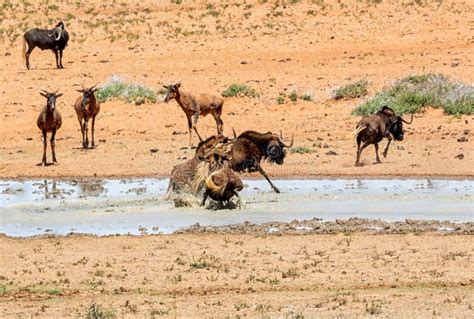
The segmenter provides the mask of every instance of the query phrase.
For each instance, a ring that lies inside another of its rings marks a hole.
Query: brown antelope
[[[96,89],[97,84],[88,89],[84,88],[76,91],[82,93],[82,96],[77,98],[74,106],[81,129],[82,135],[82,144],[84,149],[87,149],[89,145],[88,134],[88,121],[92,118],[91,148],[95,148],[94,135],[95,123],[95,119],[98,114],[100,110],[100,104],[97,100],[95,95]]]
[[[218,135],[222,135],[223,131],[223,122],[221,118],[223,103],[224,102],[222,98],[207,94],[201,94],[196,97],[179,89],[181,85],[180,80],[175,84],[164,86],[167,90],[164,102],[168,103],[171,99],[175,99],[186,115],[188,123],[189,139],[189,147],[191,148],[192,144],[191,139],[191,131],[193,128],[201,142],[202,139],[198,132],[196,127],[199,116],[204,116],[211,114],[214,118],[216,122]]]
[[[51,138],[50,142],[51,146],[53,164],[57,164],[55,152],[55,137],[57,130],[61,127],[62,123],[62,118],[59,112],[56,108],[56,99],[63,95],[57,91],[53,93],[50,93],[44,90],[39,94],[47,99],[47,103],[45,107],[41,111],[37,120],[37,124],[38,128],[42,131],[43,139],[43,155],[42,162],[37,166],[46,166],[47,133],[51,131]]]

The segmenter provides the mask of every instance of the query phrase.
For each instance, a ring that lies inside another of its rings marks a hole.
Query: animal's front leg
[[[42,166],[46,166],[46,158],[47,140],[47,135],[46,130],[43,129],[42,131],[43,137],[43,155],[42,162],[39,164],[37,165]]]
[[[88,134],[88,120],[84,119],[84,128],[85,142],[83,144],[83,148],[86,148],[87,149],[89,145]]]
[[[379,152],[379,148],[378,143],[374,143],[374,145],[376,156],[376,164],[378,164],[382,163],[379,157],[378,150]]]
[[[59,65],[61,69],[64,68],[62,64],[63,50],[60,50],[59,53]]]
[[[56,62],[57,67],[59,70],[60,66],[59,63],[58,50],[54,50]]]
[[[92,138],[91,144],[91,148],[94,148],[95,147],[94,136],[95,119],[96,116],[94,115],[92,119],[91,135],[91,140]]]
[[[192,139],[191,135],[192,125],[191,117],[187,115],[188,127],[189,143],[188,148],[191,149],[192,145]]]
[[[387,137],[388,141],[388,142],[384,150],[383,155],[385,159],[386,157],[388,152],[389,146],[392,140],[392,137],[390,133]]]
[[[203,199],[200,205],[203,206],[205,205],[206,200],[208,196],[208,194],[209,193],[205,192],[203,198]]]
[[[272,188],[276,193],[280,193],[280,191],[271,181],[266,173],[261,167],[259,164],[258,170],[266,179],[268,181]]]
[[[51,140],[50,140],[52,152],[53,163],[56,164],[57,164],[57,162],[55,152],[55,138],[56,130],[55,128],[52,132]]]

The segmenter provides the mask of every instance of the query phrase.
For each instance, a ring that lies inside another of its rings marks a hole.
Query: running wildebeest
[[[57,68],[63,68],[62,61],[63,51],[67,45],[69,39],[69,35],[64,26],[64,22],[59,22],[54,29],[51,30],[35,28],[28,31],[24,34],[23,49],[23,53],[26,60],[26,65],[27,69],[30,69],[30,63],[29,58],[31,53],[36,46],[42,50],[51,50],[55,53],[56,63]]]
[[[374,144],[376,155],[376,164],[381,163],[378,152],[378,144],[383,138],[387,138],[388,142],[383,152],[383,156],[386,157],[390,143],[394,139],[401,142],[404,138],[403,123],[411,124],[413,120],[413,114],[411,115],[411,119],[409,122],[403,119],[402,117],[395,114],[394,110],[386,106],[384,106],[380,111],[374,114],[364,117],[359,121],[353,134],[356,138],[357,144],[357,158],[355,164],[356,166],[360,166],[360,157],[362,150],[371,144]]]
[[[222,109],[224,101],[221,97],[208,94],[201,94],[195,97],[189,93],[180,90],[181,83],[179,81],[175,84],[164,86],[167,90],[164,102],[168,103],[171,99],[175,99],[186,115],[188,123],[189,139],[189,148],[192,144],[191,139],[191,130],[194,129],[199,139],[202,140],[198,132],[196,127],[199,116],[204,116],[211,114],[214,118],[216,122],[218,135],[223,135],[223,122],[221,118]]]
[[[270,184],[272,188],[277,194],[281,191],[273,184],[266,173],[261,166],[260,163],[262,159],[281,165],[283,164],[286,154],[285,147],[290,149],[293,145],[294,137],[293,135],[290,145],[286,145],[282,140],[283,138],[280,132],[280,138],[278,135],[271,132],[263,133],[252,131],[245,131],[239,135],[233,143],[232,147],[229,154],[229,159],[232,169],[237,172],[253,172],[257,171],[261,173]]]
[[[77,91],[83,94],[82,96],[77,98],[74,106],[81,129],[82,135],[82,145],[85,150],[89,147],[88,132],[88,121],[92,118],[91,131],[91,148],[94,148],[95,144],[94,137],[95,123],[95,119],[98,114],[100,110],[100,104],[96,98],[95,93],[97,91],[96,84],[90,88],[83,88]]]
[[[37,120],[37,124],[38,128],[42,131],[44,148],[43,149],[43,156],[42,161],[39,165],[46,166],[47,133],[50,132],[52,133],[50,142],[51,146],[53,163],[56,164],[57,162],[55,152],[55,137],[57,130],[61,127],[62,123],[62,118],[59,112],[56,108],[56,99],[63,95],[62,93],[58,93],[58,91],[51,93],[43,90],[39,94],[47,99],[47,104],[42,110]]]

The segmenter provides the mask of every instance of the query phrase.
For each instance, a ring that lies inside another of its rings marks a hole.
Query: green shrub
[[[253,97],[257,97],[259,96],[258,92],[254,89],[246,85],[242,84],[234,84],[236,83],[232,84],[223,91],[222,94],[223,97],[233,97],[242,95],[244,96]]]
[[[313,95],[311,93],[307,92],[303,94],[300,97],[300,99],[307,101],[312,101],[313,99]]]
[[[109,319],[116,318],[116,314],[112,311],[108,311],[102,310],[101,306],[94,303],[88,307],[88,308],[85,315],[85,318],[90,319]]]
[[[149,102],[150,103],[157,103],[157,94],[154,90],[143,85],[132,83],[127,83],[121,78],[116,76],[112,76],[105,85],[101,86],[97,91],[96,95],[100,103],[108,100],[115,99],[124,99],[128,103],[134,103],[138,105]]]
[[[292,102],[296,102],[298,97],[298,95],[296,91],[292,91],[288,96]]]
[[[367,95],[368,93],[367,87],[368,87],[369,82],[365,80],[361,80],[356,82],[355,82],[341,87],[335,90],[333,98],[336,100],[345,99],[350,99],[363,97]]]
[[[424,74],[422,75],[412,75],[397,81],[390,87],[378,93],[367,101],[362,103],[355,108],[352,113],[354,115],[365,115],[374,113],[380,110],[382,106],[386,105],[394,109],[397,114],[412,113],[419,112],[423,107],[428,106],[444,109],[447,114],[455,115],[470,114],[474,113],[474,87],[458,82],[451,81],[443,75],[431,74]]]
[[[279,97],[278,95],[277,102],[279,105],[286,103],[285,102],[285,97],[284,95],[280,95]]]

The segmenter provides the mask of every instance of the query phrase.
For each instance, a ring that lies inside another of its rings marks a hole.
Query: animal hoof
[[[277,193],[280,193],[280,190],[279,189],[275,187],[275,188],[272,189]]]
[[[380,164],[383,162],[379,161],[377,161],[373,163],[375,165]]]
[[[355,165],[357,167],[359,167],[364,166],[360,163],[356,162]]]

